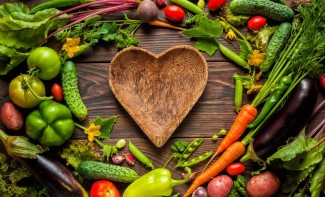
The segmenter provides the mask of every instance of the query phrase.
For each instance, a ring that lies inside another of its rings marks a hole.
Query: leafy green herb
[[[247,39],[248,40],[252,43],[254,43],[255,47],[256,48],[263,52],[265,52],[270,39],[274,32],[277,30],[278,26],[264,26],[260,31],[250,32],[246,35]]]
[[[0,190],[1,196],[5,197],[16,196],[25,196],[38,197],[42,196],[45,197],[49,196],[45,187],[41,184],[31,175],[29,171],[18,163],[18,162],[8,155],[0,152]]]
[[[244,176],[242,175],[237,175],[236,180],[233,181],[233,185],[231,190],[229,194],[228,195],[228,196],[235,197],[245,197],[246,195],[246,180]]]
[[[67,164],[71,165],[76,170],[78,166],[81,161],[91,160],[94,161],[102,161],[102,157],[100,156],[98,152],[95,151],[95,147],[93,142],[85,141],[73,141],[68,144],[68,146],[63,149],[60,154],[60,157],[65,159],[67,162]]]
[[[223,33],[223,29],[220,23],[220,21],[216,20],[212,20],[208,18],[206,14],[199,14],[194,16],[186,21],[187,24],[191,23],[195,23],[196,26],[192,28],[183,31],[182,33],[187,36],[191,38],[196,38],[195,45],[197,49],[207,53],[211,57],[219,48],[218,40],[216,39],[220,38]]]
[[[115,42],[117,48],[119,49],[137,45],[140,41],[134,37],[134,34],[141,24],[142,22],[139,20],[134,20],[130,19],[125,15],[123,20],[101,20],[101,16],[95,16],[86,20],[85,22],[81,22],[67,28],[55,34],[55,38],[59,40],[64,43],[66,40],[66,38],[75,38],[79,37],[82,38],[82,42],[87,43],[91,43],[91,45],[97,44],[100,40],[107,41],[111,41]]]
[[[96,125],[100,125],[101,136],[100,134],[99,138],[102,139],[109,139],[110,137],[110,133],[119,116],[118,115],[103,119],[98,116],[93,120],[90,121],[90,123],[94,123]]]

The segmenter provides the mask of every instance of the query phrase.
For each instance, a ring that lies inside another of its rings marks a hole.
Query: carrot
[[[257,109],[253,106],[249,104],[245,104],[237,116],[233,124],[224,139],[222,140],[215,153],[206,165],[203,171],[204,171],[211,161],[219,154],[225,150],[233,143],[237,140],[239,139],[246,129],[248,124],[250,124],[255,118],[257,114]]]
[[[246,149],[244,144],[239,141],[235,141],[237,142],[232,143],[220,157],[220,158],[211,165],[207,170],[203,172],[195,179],[190,187],[183,196],[183,197],[187,197],[191,195],[190,194],[194,192],[196,188],[205,183],[211,179],[226,168],[226,167],[232,163],[242,155],[243,155]]]
[[[157,19],[149,22],[148,22],[150,25],[155,26],[167,28],[178,30],[184,31],[186,29],[184,28],[172,25],[164,21]]]

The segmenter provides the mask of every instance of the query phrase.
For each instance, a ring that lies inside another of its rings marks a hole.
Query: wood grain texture
[[[184,140],[190,142],[194,139],[200,137],[205,139],[199,149],[194,153],[193,157],[204,153],[208,151],[215,150],[220,140],[215,142],[211,140],[211,136],[223,128],[228,130],[236,117],[233,101],[234,97],[234,83],[233,74],[236,73],[240,75],[248,74],[246,72],[228,60],[218,51],[212,57],[202,53],[207,62],[209,74],[206,86],[200,98],[164,145],[158,148],[152,143],[115,97],[108,84],[108,72],[110,63],[118,51],[112,42],[102,42],[90,48],[85,54],[74,60],[77,66],[79,82],[79,87],[82,98],[88,109],[89,114],[86,120],[79,123],[85,126],[89,125],[89,121],[99,116],[104,118],[116,115],[120,115],[111,133],[111,139],[104,141],[113,144],[119,139],[123,138],[131,141],[136,145],[151,159],[156,167],[162,167],[169,157],[171,153],[170,147],[176,140]],[[182,44],[194,46],[194,41],[184,36],[177,31],[142,25],[135,35],[140,41],[139,46],[156,54],[158,54],[173,46]],[[23,62],[20,67],[15,69],[6,76],[0,76],[0,107],[5,102],[10,100],[8,94],[8,86],[10,81],[20,73],[26,72],[26,62]],[[322,120],[325,116],[325,111],[323,110],[311,121],[307,129],[312,128]],[[86,136],[81,129],[76,128],[71,140],[86,140]],[[181,171],[174,168],[175,160],[168,165],[175,179],[181,179]],[[138,162],[132,168],[142,175],[150,170]],[[223,44],[238,52],[238,46],[236,42],[230,42],[220,39]],[[63,44],[51,39],[46,45],[53,46],[57,51],[61,48]],[[23,0],[22,2],[28,4],[30,7],[46,0]],[[175,188],[174,192],[184,193],[189,185],[185,184]],[[250,171],[255,167],[253,163],[245,163],[247,170],[245,176],[250,177]],[[60,82],[59,76],[53,80],[46,82],[46,87],[49,90],[53,82]],[[254,95],[250,96],[244,95],[243,104],[250,102]],[[205,162],[194,167],[192,171],[199,171],[203,169]],[[127,184],[125,184],[116,184],[122,193]],[[318,101],[321,101],[325,99],[324,92],[320,92]],[[17,0],[2,0],[0,4],[7,2],[17,2]],[[92,182],[87,182],[86,186],[89,190]],[[0,123],[0,129],[4,129],[3,123]],[[26,110],[23,115],[27,115],[30,110]],[[129,150],[125,148],[121,151],[125,153]],[[19,134],[24,135],[23,131],[14,134]],[[123,165],[128,166],[125,162]],[[47,94],[50,95],[48,90]]]

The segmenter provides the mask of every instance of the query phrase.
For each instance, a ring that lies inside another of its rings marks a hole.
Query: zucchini
[[[229,5],[232,12],[239,14],[256,15],[262,15],[270,19],[272,19],[276,21],[290,21],[293,19],[294,15],[294,11],[290,8],[288,6],[284,5],[268,0],[233,0]]]
[[[113,181],[118,182],[130,183],[134,181],[138,178],[138,176],[137,172],[130,168],[125,167],[107,163],[96,161],[82,161],[78,166],[77,170],[78,174],[82,176],[86,179],[96,180],[101,179],[105,179]]]
[[[64,98],[68,107],[71,111],[78,119],[83,120],[87,117],[88,113],[88,111],[84,103],[81,98],[79,91],[78,85],[78,81],[77,70],[75,64],[71,61],[66,61],[63,66],[61,70],[61,79]]]
[[[273,35],[267,46],[266,51],[266,55],[264,60],[260,66],[259,67],[261,72],[267,72],[272,66],[274,64],[280,53],[285,46],[291,34],[291,29],[292,25],[288,22],[284,22],[279,25],[279,26]]]

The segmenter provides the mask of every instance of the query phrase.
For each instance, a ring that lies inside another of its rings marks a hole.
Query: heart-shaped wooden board
[[[116,98],[156,147],[163,146],[192,108],[202,94],[207,83],[208,75],[208,67],[205,59],[201,53],[193,47],[186,45],[177,45],[165,51],[158,55],[156,55],[140,47],[130,47],[120,51],[116,55],[113,59],[109,67],[109,85]]]

